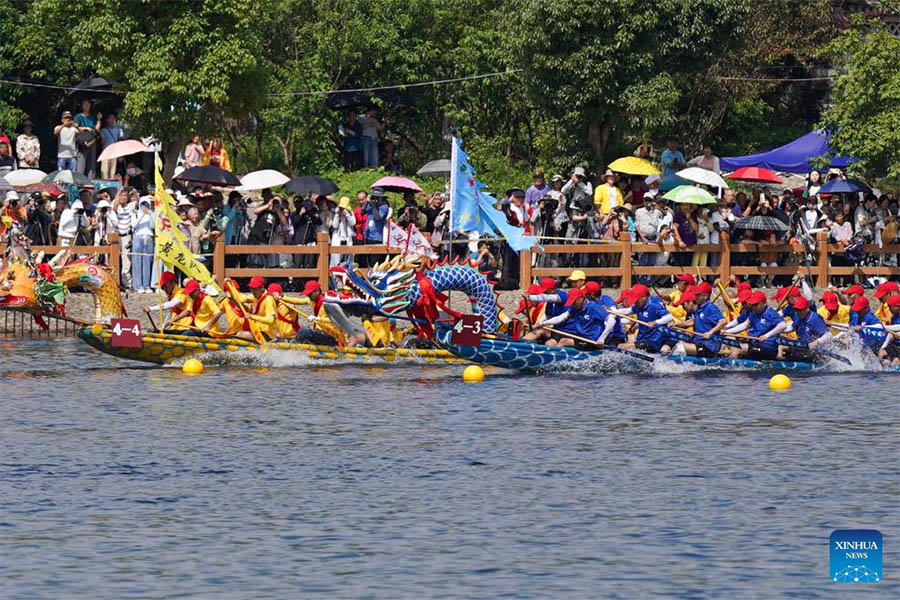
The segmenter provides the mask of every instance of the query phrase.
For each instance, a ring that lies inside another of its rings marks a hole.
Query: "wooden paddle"
[[[267,350],[268,346],[265,338],[254,321],[248,317],[242,305],[242,299],[239,294],[232,281],[227,281],[225,285],[227,291],[235,304],[235,309],[245,320],[255,341],[258,343],[263,350]]]
[[[615,346],[609,345],[602,345],[595,341],[573,334],[561,331],[549,326],[543,326],[543,328],[556,334],[589,344],[593,345],[605,351],[617,352],[631,356],[647,362],[654,362],[655,357],[625,349],[621,349]]]

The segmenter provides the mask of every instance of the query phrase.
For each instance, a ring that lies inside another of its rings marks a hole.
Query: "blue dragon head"
[[[349,289],[354,295],[328,299],[346,305],[364,305],[375,308],[379,312],[389,315],[396,315],[410,308],[413,302],[412,294],[417,285],[416,271],[421,267],[421,259],[414,257],[404,257],[397,255],[371,268],[366,276],[348,264],[332,267],[330,271],[345,290]]]

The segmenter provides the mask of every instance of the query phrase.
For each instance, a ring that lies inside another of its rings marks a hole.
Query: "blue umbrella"
[[[872,189],[863,183],[852,179],[834,179],[821,186],[817,193],[822,194],[857,193],[861,192],[866,193],[872,193]]]

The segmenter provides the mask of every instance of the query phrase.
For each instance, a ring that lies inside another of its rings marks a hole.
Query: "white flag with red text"
[[[430,244],[428,240],[415,225],[410,224],[408,230],[404,230],[392,220],[389,221],[387,247],[401,248],[403,257],[412,254],[435,259],[439,258]]]

